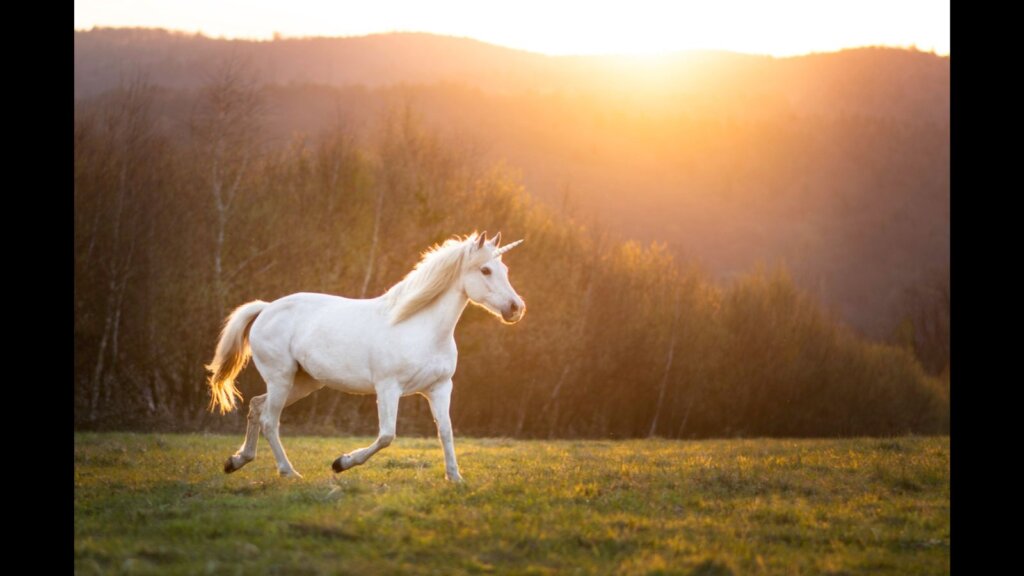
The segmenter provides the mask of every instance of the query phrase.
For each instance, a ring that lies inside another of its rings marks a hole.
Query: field
[[[242,436],[79,433],[75,434],[75,569],[78,574],[122,573],[219,574],[394,574],[557,573],[674,574],[941,574],[949,572],[949,437],[833,440],[583,441],[532,441],[455,438],[465,485],[455,486],[444,481],[442,453],[435,439],[402,437],[363,466],[334,476],[329,465],[339,454],[369,443],[369,438],[282,437],[302,481],[278,479],[269,448],[261,438],[258,459],[232,476],[222,474],[222,461],[237,448]]]

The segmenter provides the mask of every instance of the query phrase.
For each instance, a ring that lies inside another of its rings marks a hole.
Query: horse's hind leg
[[[224,473],[231,473],[241,468],[246,464],[255,459],[258,439],[260,428],[259,419],[263,404],[268,396],[264,394],[252,398],[249,403],[249,412],[247,418],[247,426],[245,439],[243,444],[236,453],[228,458],[224,465]]]
[[[276,374],[272,377],[266,378],[268,391],[260,416],[260,422],[263,433],[268,442],[275,457],[279,474],[284,477],[294,477],[301,478],[288,459],[279,437],[280,416],[289,399],[294,385],[295,371],[285,374]]]
[[[224,472],[229,473],[236,471],[255,458],[258,439],[261,426],[260,421],[263,405],[267,398],[267,393],[250,399],[250,408],[247,420],[247,429],[244,443],[235,455],[228,458],[224,466]],[[300,371],[295,376],[293,385],[285,406],[286,407],[316,391],[323,387],[323,384],[313,379],[304,372]]]

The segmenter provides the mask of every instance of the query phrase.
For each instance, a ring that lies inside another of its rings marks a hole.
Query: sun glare
[[[949,54],[949,0],[885,2],[877,0],[822,2],[818,0],[785,0],[774,2],[727,0],[719,2],[646,0],[612,3],[596,3],[585,0],[550,1],[482,2],[471,0],[340,2],[332,0],[295,0],[285,3],[268,0],[233,1],[183,0],[176,2],[149,1],[76,0],[75,5],[75,29],[87,29],[97,26],[133,26],[158,27],[230,38],[270,39],[275,36],[350,36],[399,31],[422,32],[468,37],[504,46],[555,55],[578,54],[654,54],[693,49],[708,49],[783,56],[871,45],[909,47]]]

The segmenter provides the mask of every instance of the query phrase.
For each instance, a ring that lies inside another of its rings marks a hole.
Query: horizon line
[[[337,40],[366,38],[380,36],[411,34],[472,41],[499,48],[553,58],[566,57],[613,57],[642,58],[659,57],[698,52],[715,52],[757,57],[781,59],[827,54],[834,54],[846,51],[869,49],[882,49],[901,50],[933,55],[942,58],[950,58],[950,52],[941,52],[933,48],[928,51],[915,45],[869,44],[794,53],[779,54],[736,51],[724,48],[696,47],[657,51],[619,52],[578,52],[552,53],[501,44],[471,36],[463,36],[419,30],[392,30],[355,35],[290,35],[274,31],[270,36],[228,35],[211,35],[200,29],[190,30],[149,26],[116,26],[95,24],[90,28],[74,28],[75,33],[85,33],[100,30],[137,30],[160,31],[185,36],[197,36],[212,40],[269,43],[291,40],[337,39]]]

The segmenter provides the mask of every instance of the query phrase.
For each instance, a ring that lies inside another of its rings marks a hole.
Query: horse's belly
[[[376,392],[372,383],[360,381],[322,380],[323,384],[330,389],[348,393],[362,395],[373,394]]]
[[[297,359],[298,364],[305,373],[328,388],[356,394],[368,394],[374,392],[373,375],[365,360],[361,358],[352,358],[348,355],[322,354],[309,354]]]

